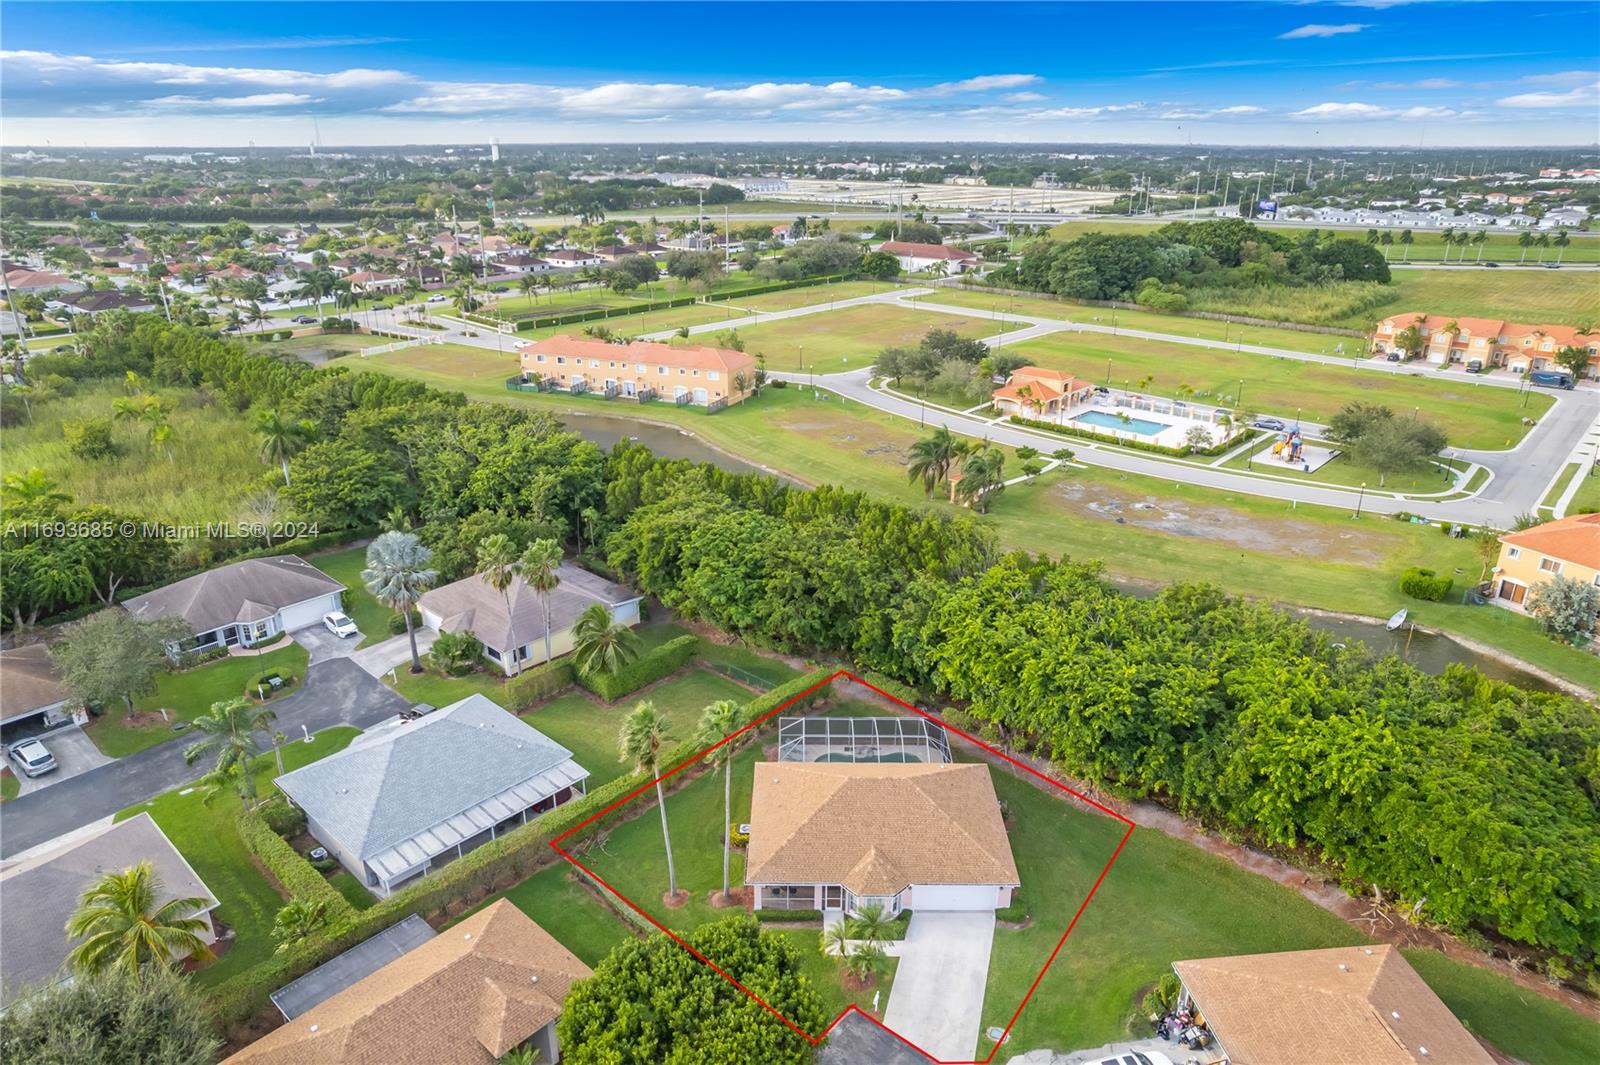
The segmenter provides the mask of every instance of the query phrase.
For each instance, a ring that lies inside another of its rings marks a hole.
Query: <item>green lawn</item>
[[[1579,325],[1600,320],[1600,288],[1593,273],[1565,271],[1393,270],[1394,281],[1399,291],[1399,300],[1381,313],[1416,309],[1433,315],[1486,317],[1535,324],[1546,323]]]
[[[359,546],[335,552],[314,556],[308,560],[325,573],[345,586],[342,601],[345,612],[361,630],[362,637],[358,646],[365,647],[390,638],[389,621],[396,613],[379,603],[366,589],[360,575],[366,564],[366,546]]]
[[[1600,471],[1591,466],[1583,476],[1582,483],[1567,507],[1567,515],[1600,512]]]
[[[0,802],[8,801],[17,797],[20,793],[20,781],[9,767],[0,769]]]
[[[250,342],[251,349],[265,352],[291,354],[299,357],[330,358],[394,342],[392,337],[364,334],[320,334],[292,338],[286,341]]]
[[[1594,1061],[1600,1042],[1600,1025],[1542,996],[1526,990],[1492,972],[1453,960],[1433,950],[1416,949],[1403,952],[1406,958],[1458,1018],[1470,1029],[1506,1052],[1533,1065],[1580,1065]]]
[[[1520,421],[1525,416],[1538,418],[1554,404],[1550,397],[1536,394],[1525,409],[1515,389],[1445,380],[1422,371],[1415,377],[1300,360],[1178,345],[1136,338],[1064,333],[1022,342],[1010,350],[1045,366],[1065,370],[1099,384],[1109,377],[1113,386],[1173,397],[1186,384],[1202,402],[1242,407],[1292,420],[1298,411],[1305,419],[1324,423],[1346,405],[1356,401],[1387,404],[1398,413],[1417,408],[1425,418],[1438,424],[1453,447],[1496,449],[1515,445],[1526,432]]]
[[[258,655],[230,656],[181,672],[161,673],[154,693],[136,700],[136,706],[142,713],[166,709],[173,721],[190,721],[208,711],[213,703],[243,696],[246,685],[274,672],[295,677],[297,683],[305,674],[308,657],[306,649],[292,642],[286,647]],[[188,732],[174,732],[169,722],[148,718],[138,727],[130,727],[126,715],[114,705],[84,728],[103,753],[116,759],[177,738],[192,738]]]
[[[1469,636],[1592,688],[1600,682],[1593,656],[1550,640],[1527,618],[1505,611],[1408,601],[1397,589],[1399,574],[1412,565],[1476,575],[1479,565],[1469,542],[1445,539],[1437,529],[1366,516],[1356,523],[1346,508],[1297,507],[1268,498],[1235,494],[1171,480],[1090,468],[1055,472],[1010,489],[994,503],[989,518],[1004,546],[1104,562],[1110,575],[1151,583],[1203,579],[1224,585],[1233,593],[1270,601],[1383,618],[1408,605],[1420,625]],[[817,400],[804,388],[769,389],[756,399],[712,416],[652,406],[648,419],[689,429],[709,443],[812,484],[838,484],[911,505],[947,506],[928,502],[904,475],[905,452],[920,431],[916,425],[840,399]],[[465,391],[471,398],[532,405],[555,411],[592,411],[596,402],[563,396],[505,392],[492,356],[457,357],[448,369],[433,363],[428,349],[412,349],[368,361],[365,367]]]
[[[377,901],[370,891],[353,875],[343,870],[328,877],[329,882],[342,897],[358,910],[368,909]]]
[[[568,862],[551,852],[556,862],[507,891],[485,900],[484,906],[505,897],[592,968],[600,963],[611,950],[632,935],[629,925],[605,903],[600,901]]]
[[[966,337],[985,337],[1018,327],[1014,324],[921,312],[910,308],[885,305],[850,306],[836,311],[740,327],[739,334],[749,353],[766,355],[768,369],[801,371],[836,372],[870,364],[883,348],[893,346],[915,346],[927,332],[935,328],[952,331]]]
[[[234,795],[217,793],[208,805],[201,791],[183,787],[121,811],[115,818],[121,820],[147,811],[220,902],[215,918],[235,929],[233,946],[219,961],[196,973],[199,984],[210,987],[265,960],[274,951],[270,933],[276,913],[285,901],[242,842],[233,824],[240,808]],[[285,770],[290,771],[343,749],[360,731],[346,726],[320,731],[309,744],[294,741],[283,747]],[[259,794],[268,795],[277,766],[270,752],[257,757],[254,767]]]
[[[1365,484],[1368,490],[1417,495],[1437,495],[1452,492],[1452,482],[1446,481],[1443,469],[1437,465],[1431,465],[1419,470],[1388,474],[1380,490],[1380,472],[1373,467],[1359,463],[1347,453],[1342,453],[1309,474],[1303,472],[1299,466],[1289,465],[1274,459],[1253,458],[1266,445],[1258,439],[1252,446],[1249,453],[1236,455],[1222,464],[1223,468],[1242,470],[1246,469],[1315,483],[1355,487]],[[1449,460],[1447,464],[1457,471],[1465,470],[1469,464],[1462,460]],[[1314,446],[1338,447],[1322,441],[1315,441]]]

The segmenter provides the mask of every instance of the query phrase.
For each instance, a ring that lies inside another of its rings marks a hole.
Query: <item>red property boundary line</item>
[[[814,1046],[819,1045],[848,1014],[854,1012],[938,1065],[988,1065],[1007,1037],[1112,867],[1135,828],[1135,823],[1125,816],[1047,776],[1011,756],[893,696],[843,668],[761,716],[729,736],[642,785],[551,840],[549,845],[570,863],[580,869],[635,912],[729,982]],[[1089,805],[1124,824],[1127,829],[1008,1022],[1004,1031],[987,1057],[954,1062],[936,1058],[853,1003],[835,1017],[819,1035],[808,1033],[641,908],[560,845],[562,841],[681,771],[819,689],[842,677],[849,679],[1000,758],[1033,777]]]

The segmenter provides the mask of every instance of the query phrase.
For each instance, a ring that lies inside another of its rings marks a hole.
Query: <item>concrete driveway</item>
[[[308,651],[310,665],[338,658],[344,658],[353,656],[362,639],[360,635],[344,638],[337,637],[320,623],[291,633],[293,640]]]
[[[912,914],[883,1023],[938,1061],[969,1061],[977,1059],[983,1002],[995,924],[994,912],[933,912],[917,910]]]
[[[14,761],[6,760],[20,784],[19,797],[38,791],[110,763],[112,759],[102,754],[89,737],[77,725],[37,737],[53,755],[57,763],[57,770],[35,778],[25,776]]]
[[[404,665],[409,666],[411,654],[410,641],[404,633],[362,649],[351,656],[353,662],[372,676],[380,678],[391,670]],[[426,658],[438,634],[431,629],[418,628],[415,633],[418,655]]]

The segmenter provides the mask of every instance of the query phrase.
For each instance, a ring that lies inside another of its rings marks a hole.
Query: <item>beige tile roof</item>
[[[1493,1060],[1392,945],[1382,945],[1239,956],[1175,962],[1173,966],[1234,1065],[1298,1065],[1305,1062],[1334,1065],[1492,1065]]]
[[[987,766],[972,764],[843,763],[761,762],[755,768],[746,882],[752,884],[839,883],[858,895],[891,895],[912,884],[1019,884],[1018,875]]]
[[[507,900],[500,900],[365,978],[227,1059],[230,1065],[488,1065],[556,1019],[573,982],[592,975],[587,966]]]
[[[521,345],[521,364],[525,370],[539,369],[548,373],[550,363],[538,364],[534,357],[538,355],[556,356],[602,362],[602,368],[610,368],[609,363],[638,364],[675,368],[718,370],[734,373],[741,370],[753,371],[757,364],[754,357],[736,350],[709,346],[679,345],[647,341],[635,341],[620,345],[562,334]],[[596,369],[585,364],[572,369]]]

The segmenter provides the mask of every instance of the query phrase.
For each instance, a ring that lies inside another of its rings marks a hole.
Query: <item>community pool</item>
[[[1127,431],[1144,436],[1154,436],[1171,427],[1164,423],[1129,417],[1125,419],[1118,415],[1109,412],[1096,410],[1087,412],[1072,419],[1072,421],[1105,428]]]

